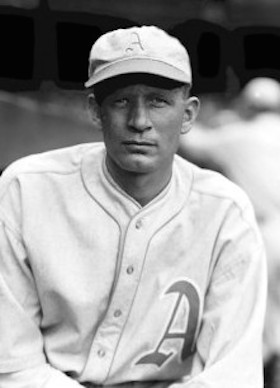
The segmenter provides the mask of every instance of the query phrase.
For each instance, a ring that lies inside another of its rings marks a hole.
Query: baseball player
[[[15,162],[5,170],[0,185],[0,388],[72,388],[137,383],[141,386],[161,385],[176,388],[263,388],[262,337],[266,295],[266,272],[264,250],[250,201],[241,189],[217,173],[203,170],[175,155],[181,135],[189,131],[197,115],[200,101],[189,93],[192,81],[188,53],[178,40],[157,27],[143,26],[109,32],[99,38],[92,47],[89,60],[89,78],[85,85],[89,91],[89,103],[93,120],[103,131],[104,143],[84,144],[27,157]]]

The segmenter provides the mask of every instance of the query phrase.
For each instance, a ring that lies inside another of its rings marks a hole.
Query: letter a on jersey
[[[162,345],[166,340],[179,339],[183,340],[183,344],[181,352],[181,361],[185,360],[194,353],[194,348],[195,336],[199,319],[200,303],[199,295],[194,285],[187,281],[178,281],[171,286],[165,293],[176,293],[178,294],[175,306],[173,310],[164,334],[160,340],[155,350],[145,355],[138,360],[136,364],[154,364],[161,367],[164,362],[172,356],[175,353],[171,350],[168,354],[164,353],[160,350]],[[187,298],[189,309],[188,324],[185,332],[175,332],[171,331],[173,324],[182,300],[182,298]]]

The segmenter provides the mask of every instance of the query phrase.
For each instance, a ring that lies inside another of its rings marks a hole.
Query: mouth
[[[156,145],[154,142],[145,140],[125,140],[123,143],[124,146],[129,153],[136,154],[140,154],[144,155],[150,154],[154,150]]]
[[[140,140],[127,140],[123,142],[123,144],[128,146],[143,147],[151,147],[155,146],[155,143],[150,141]]]

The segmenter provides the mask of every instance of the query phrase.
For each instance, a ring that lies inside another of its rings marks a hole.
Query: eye
[[[124,97],[119,97],[121,98],[116,98],[113,102],[114,106],[118,107],[119,108],[123,108],[127,106],[129,101],[128,102],[128,98]]]
[[[168,103],[167,99],[165,97],[161,96],[152,96],[150,100],[151,105],[157,108],[160,108],[166,106]]]

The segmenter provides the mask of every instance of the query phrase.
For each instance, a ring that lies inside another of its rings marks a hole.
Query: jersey
[[[202,169],[175,155],[171,180],[162,192],[144,207],[128,195],[111,177],[106,167],[106,149],[102,143],[80,145],[26,157],[14,163],[3,173],[0,183],[0,388],[12,387],[48,388],[90,386],[94,384],[111,385],[130,382],[169,381],[171,386],[219,388],[263,388],[262,363],[262,334],[266,295],[266,270],[263,246],[250,202],[242,190],[218,173]]]

